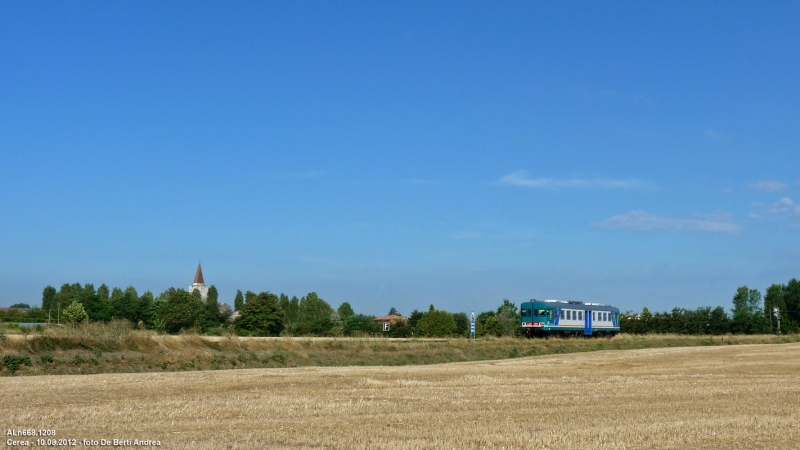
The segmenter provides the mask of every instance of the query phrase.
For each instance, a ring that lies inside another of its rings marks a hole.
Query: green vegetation
[[[84,323],[76,326],[49,329],[36,336],[11,335],[6,342],[0,344],[3,364],[0,375],[81,374],[87,373],[210,370],[242,368],[318,366],[431,364],[480,360],[491,360],[540,355],[622,349],[748,344],[772,344],[800,342],[800,335],[727,335],[723,336],[625,335],[600,339],[574,338],[522,339],[511,337],[485,337],[474,341],[464,338],[415,338],[409,339],[325,337],[270,338],[227,336],[202,336],[194,334],[160,335],[151,331],[137,330],[127,320],[106,323]]]

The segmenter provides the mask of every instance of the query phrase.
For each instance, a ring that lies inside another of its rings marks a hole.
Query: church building
[[[204,280],[201,266],[199,263],[197,269],[194,279],[194,283],[188,288],[188,292],[191,293],[195,290],[198,290],[200,294],[203,301],[207,301],[208,291],[209,287],[204,284]]]

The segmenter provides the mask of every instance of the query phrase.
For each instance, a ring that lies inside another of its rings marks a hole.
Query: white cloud
[[[788,188],[787,184],[774,180],[764,180],[746,185],[751,189],[764,192],[775,192],[784,191]]]
[[[582,188],[624,189],[633,189],[647,187],[647,185],[641,181],[628,179],[624,180],[606,179],[582,179],[578,178],[564,179],[540,178],[529,178],[527,171],[521,170],[512,173],[503,177],[498,180],[498,184],[516,186],[539,189]]]
[[[721,212],[713,214],[702,215],[697,218],[675,218],[650,214],[643,211],[632,211],[622,215],[615,216],[596,225],[604,228],[615,229],[660,230],[691,231],[701,231],[714,232],[735,233],[741,230],[740,226],[732,221],[732,214]]]
[[[755,203],[750,206],[757,208],[762,211],[771,214],[783,214],[788,213],[793,217],[800,218],[800,205],[795,204],[789,197],[784,197],[776,202],[767,204],[761,203]]]

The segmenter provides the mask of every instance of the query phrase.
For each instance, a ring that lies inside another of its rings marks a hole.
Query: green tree
[[[65,308],[62,314],[64,321],[73,325],[88,320],[88,315],[80,302],[76,301],[73,301]]]
[[[245,294],[245,303],[246,303],[257,296],[257,295],[255,292],[247,290]]]
[[[240,310],[244,303],[244,298],[241,290],[237,290],[237,293],[234,300],[234,310],[236,311]]]
[[[733,316],[731,326],[731,330],[735,333],[744,333],[749,334],[762,332],[766,324],[760,307],[761,299],[761,295],[759,291],[755,289],[749,289],[746,285],[738,288],[733,298],[733,306],[732,310]]]
[[[412,312],[407,323],[409,327],[413,330],[415,329],[418,322],[422,317],[424,313],[415,309]]]
[[[372,317],[361,314],[354,314],[343,321],[343,331],[346,335],[350,336],[368,334],[375,334],[381,332],[381,325],[374,321]]]
[[[332,325],[331,320],[332,307],[325,301],[319,297],[315,292],[311,292],[300,300],[298,308],[297,329],[300,334],[306,335],[310,334],[319,335],[327,333],[330,329]]]
[[[786,285],[784,292],[784,300],[786,307],[786,311],[781,313],[781,326],[782,332],[796,332],[800,327],[800,281],[794,278],[792,278]]]
[[[503,299],[503,303],[498,307],[496,315],[503,326],[504,330],[503,334],[507,336],[511,336],[520,332],[520,316],[519,311],[514,303],[511,302],[507,299]]]
[[[178,289],[171,295],[167,301],[159,302],[156,307],[156,327],[171,333],[176,333],[183,329],[188,329],[194,327],[197,320],[204,311],[204,306],[203,302],[182,289]]]
[[[781,314],[786,314],[786,304],[784,299],[786,287],[785,285],[773,284],[767,289],[764,299],[764,314],[768,319],[768,332],[777,332],[778,320],[774,313],[774,308],[777,308]]]
[[[57,293],[54,287],[48,285],[44,288],[42,296],[42,309],[46,311],[52,310],[54,311],[56,310],[55,299]]]
[[[454,321],[456,325],[456,329],[455,333],[462,336],[469,336],[470,327],[469,318],[466,313],[460,312],[453,314]]]
[[[155,311],[155,307],[154,298],[152,292],[146,291],[140,298],[139,307],[139,311],[137,315],[141,321],[145,324],[145,326],[151,328],[154,324]]]
[[[16,303],[12,305],[8,308],[25,308],[29,309],[32,307],[28,304],[24,303]]]
[[[653,315],[646,306],[644,307],[640,316],[642,323],[643,332],[646,333],[653,332]]]
[[[297,329],[299,306],[299,300],[296,296],[292,296],[291,300],[287,301],[286,306],[284,309],[285,313],[284,320],[285,329],[291,333],[295,333],[298,331]]]
[[[388,315],[401,315],[395,307],[391,307],[389,311]]]
[[[240,316],[235,319],[234,324],[237,330],[246,334],[261,336],[275,336],[279,335],[283,328],[283,317],[284,313],[280,307],[278,295],[268,292],[262,292],[254,297],[250,297],[245,303],[240,311]]]
[[[504,324],[498,315],[495,315],[488,318],[484,326],[484,334],[487,335],[502,336],[506,333],[506,329]]]
[[[730,320],[725,310],[722,306],[718,306],[711,311],[709,319],[709,330],[711,334],[720,335],[729,332],[730,326]]]
[[[221,315],[218,300],[218,292],[216,287],[213,285],[209,287],[206,301],[204,305],[204,311],[198,321],[198,325],[202,332],[206,332],[210,330],[219,327],[223,321],[222,313]]]
[[[346,302],[341,303],[337,310],[342,320],[345,320],[350,317],[354,315],[355,313],[349,302],[344,301]]]
[[[435,337],[444,337],[453,335],[457,329],[453,315],[446,311],[433,309],[425,313],[416,324],[415,331],[416,335],[420,336]]]

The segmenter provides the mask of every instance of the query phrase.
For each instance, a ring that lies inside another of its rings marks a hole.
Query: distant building
[[[382,324],[383,331],[389,331],[391,326],[398,322],[402,322],[406,323],[410,318],[395,314],[391,314],[383,317],[379,317],[373,318],[373,321],[377,322]]]
[[[188,289],[189,293],[193,293],[195,289],[199,292],[203,301],[207,301],[208,291],[209,287],[204,283],[204,280],[201,265],[199,264],[195,275],[194,282]]]

